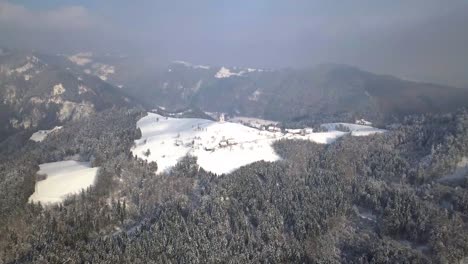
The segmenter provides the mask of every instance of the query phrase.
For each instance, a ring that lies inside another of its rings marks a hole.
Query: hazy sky
[[[101,52],[112,51],[122,52],[131,55],[140,55],[162,61],[179,59],[208,64],[260,67],[300,67],[329,62],[352,64],[377,73],[394,74],[405,78],[468,86],[468,0],[326,0],[321,1],[307,0],[185,0],[141,0],[137,1],[121,0],[20,0],[14,1],[0,0],[0,46],[36,49],[51,52],[97,51]]]

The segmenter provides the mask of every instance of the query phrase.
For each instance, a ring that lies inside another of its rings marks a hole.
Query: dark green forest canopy
[[[468,257],[468,185],[467,174],[448,184],[441,179],[452,174],[462,158],[468,155],[468,113],[464,111],[443,115],[421,115],[407,117],[399,126],[384,134],[365,137],[345,137],[328,146],[302,141],[278,141],[273,147],[283,159],[275,163],[257,162],[239,169],[227,175],[215,175],[199,168],[194,157],[185,157],[170,172],[155,174],[158,165],[134,158],[130,151],[133,141],[141,135],[134,123],[145,113],[131,109],[113,109],[96,114],[85,120],[66,124],[62,130],[40,143],[27,141],[28,137],[19,135],[2,143],[0,179],[0,259],[7,263],[84,263],[216,263],[223,262],[246,263],[268,262],[274,263],[454,263]],[[82,193],[66,200],[63,204],[50,207],[26,203],[34,188],[39,163],[57,161],[75,154],[101,168],[95,185]],[[12,147],[21,143],[19,150]]]

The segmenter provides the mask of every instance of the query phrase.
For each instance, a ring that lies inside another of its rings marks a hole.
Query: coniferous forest
[[[468,171],[463,163],[468,154],[468,111],[462,110],[449,114],[432,114],[408,116],[386,133],[363,137],[346,136],[329,145],[283,139],[273,145],[282,160],[275,162],[257,162],[225,175],[214,175],[197,166],[196,157],[186,156],[169,172],[157,173],[157,163],[147,162],[133,156],[130,149],[141,133],[134,123],[146,113],[139,109],[118,109],[114,108],[65,124],[60,133],[52,134],[41,142],[28,141],[31,132],[26,131],[10,137],[0,145],[0,263],[464,263],[468,256]],[[57,205],[49,206],[27,202],[33,191],[39,164],[63,160],[72,155],[100,167],[95,185]]]

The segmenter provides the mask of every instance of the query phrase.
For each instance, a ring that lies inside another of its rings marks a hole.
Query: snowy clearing
[[[228,173],[240,167],[260,160],[269,161],[275,161],[280,159],[272,147],[273,142],[280,139],[302,139],[324,144],[332,143],[335,139],[350,133],[346,132],[333,131],[318,133],[307,133],[302,135],[273,131],[261,130],[237,123],[227,122],[217,122],[203,119],[191,118],[172,118],[150,113],[138,121],[137,126],[142,130],[142,138],[135,141],[136,146],[131,151],[140,158],[158,162],[159,171],[166,171],[176,164],[181,158],[188,154],[198,157],[198,164],[204,169],[219,174]],[[369,134],[381,132],[374,128],[363,126],[359,127],[351,124],[352,134],[356,132]]]
[[[29,199],[30,202],[40,202],[43,204],[50,204],[62,202],[67,196],[78,193],[82,190],[90,186],[94,183],[99,167],[91,168],[90,163],[73,161],[62,161],[58,162],[40,164],[40,169],[37,175],[47,175],[46,180],[36,181],[35,191]]]
[[[215,74],[215,78],[221,79],[226,78],[228,78],[232,76],[242,76],[243,74],[243,72],[242,71],[238,73],[232,72],[231,73],[230,69],[224,67],[220,67],[222,68]]]
[[[346,123],[345,123],[326,123],[321,126],[326,128],[330,131],[336,131],[338,126],[343,126],[348,128],[353,136],[366,136],[371,135],[377,133],[382,133],[386,131],[387,130],[379,129],[367,125],[363,125]]]
[[[50,130],[40,130],[32,134],[32,135],[30,138],[30,140],[37,142],[41,142],[50,134],[61,129],[62,127],[60,126],[58,126]]]

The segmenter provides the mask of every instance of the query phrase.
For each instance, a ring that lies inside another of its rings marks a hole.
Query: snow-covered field
[[[227,122],[217,122],[203,119],[189,118],[168,118],[150,112],[147,116],[142,118],[136,123],[142,132],[142,138],[136,141],[136,146],[131,150],[134,154],[149,161],[157,161],[159,171],[166,171],[176,164],[180,158],[188,154],[198,157],[198,164],[206,170],[219,174],[228,173],[240,167],[260,160],[273,161],[280,159],[272,147],[273,142],[280,139],[298,139],[309,140],[319,143],[327,144],[348,133],[337,131],[332,131],[332,124],[327,124],[330,132],[312,133],[301,135],[290,133],[285,133],[260,130],[237,123]],[[371,127],[348,124],[352,134],[356,133],[360,135],[384,132]]]
[[[60,126],[58,126],[50,130],[40,130],[32,134],[32,135],[30,138],[30,140],[37,142],[40,142],[44,140],[49,134],[59,130],[63,127]]]
[[[64,200],[67,196],[78,193],[82,190],[94,184],[97,173],[99,168],[91,168],[89,163],[85,162],[69,161],[62,161],[58,162],[41,164],[38,174],[43,175],[47,175],[47,179],[36,182],[35,191],[30,197],[28,201],[40,202],[43,204],[49,204],[58,203]]]
[[[386,131],[382,129],[378,129],[367,125],[354,124],[346,123],[327,123],[321,125],[326,128],[330,131],[336,131],[337,127],[341,125],[348,128],[351,132],[351,135],[356,136],[366,136],[377,133],[382,133]]]

